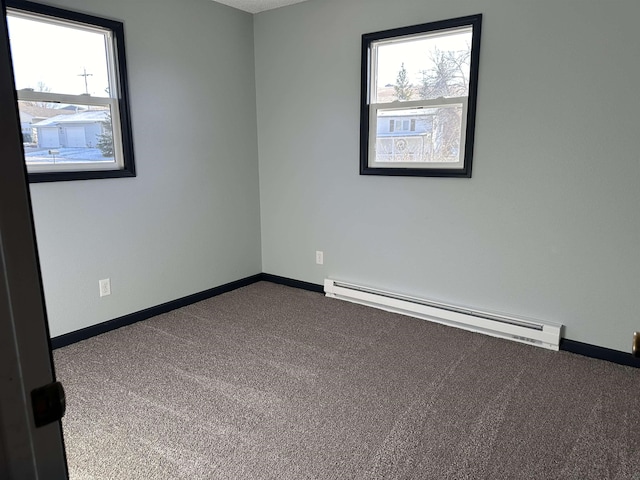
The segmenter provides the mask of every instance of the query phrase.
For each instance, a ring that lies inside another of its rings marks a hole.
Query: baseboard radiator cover
[[[461,307],[386,291],[379,289],[331,279],[324,279],[324,289],[327,297],[339,299],[409,316],[439,323],[518,342],[558,351],[560,342],[562,325],[549,322],[544,322],[507,315],[480,311],[465,307]]]

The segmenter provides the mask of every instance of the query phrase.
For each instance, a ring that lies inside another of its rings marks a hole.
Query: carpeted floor
[[[334,300],[318,294],[264,282],[259,283],[54,351],[57,374],[67,390],[68,411],[63,423],[71,479],[550,479],[613,479],[640,480],[640,370],[562,352],[553,352]]]

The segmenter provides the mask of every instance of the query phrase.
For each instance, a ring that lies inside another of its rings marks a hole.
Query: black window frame
[[[106,170],[77,170],[45,172],[28,172],[28,179],[31,183],[131,177],[136,177],[134,157],[133,140],[129,102],[124,31],[123,22],[24,0],[6,0],[6,7],[12,9],[56,18],[65,21],[75,22],[110,30],[113,38],[115,76],[118,83],[118,92],[117,103],[118,107],[123,160],[122,168]],[[2,11],[6,19],[7,10]]]
[[[470,178],[472,166],[478,83],[482,14],[468,16],[391,29],[362,35],[361,64],[361,108],[360,131],[360,175],[404,176],[453,177]],[[414,35],[461,27],[472,27],[472,34],[469,87],[464,148],[464,164],[462,168],[415,168],[371,167],[369,163],[370,134],[372,127],[370,123],[371,47],[372,43],[380,40],[397,39]]]

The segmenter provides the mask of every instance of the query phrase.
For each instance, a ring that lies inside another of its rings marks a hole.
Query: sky
[[[433,64],[429,59],[429,54],[436,45],[442,51],[453,51],[466,50],[472,39],[471,27],[467,32],[456,34],[449,34],[445,37],[440,36],[420,37],[413,41],[394,42],[390,43],[380,42],[377,48],[378,76],[378,85],[383,86],[395,83],[403,62],[407,72],[409,81],[415,85],[419,83],[422,76],[419,71],[429,70]]]
[[[86,93],[85,80],[81,75],[85,72],[92,75],[87,77],[88,93],[94,96],[107,97],[108,77],[105,35],[99,32],[90,32],[64,26],[48,24],[14,16],[9,13],[7,17],[15,80],[17,89],[32,88],[37,91],[39,82],[43,82],[54,93],[58,93],[78,95]]]

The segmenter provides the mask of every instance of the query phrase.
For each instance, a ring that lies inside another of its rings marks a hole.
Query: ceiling
[[[301,2],[306,0],[214,0],[220,3],[251,13],[255,13]]]

